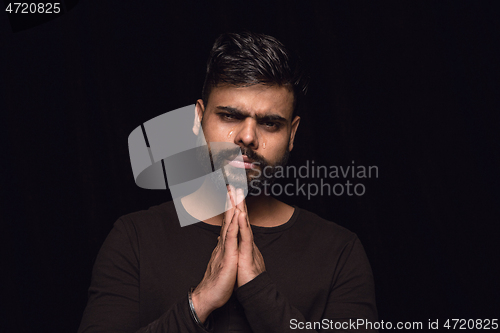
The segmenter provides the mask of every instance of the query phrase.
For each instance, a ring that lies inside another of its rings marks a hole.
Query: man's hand
[[[228,198],[232,203],[232,208],[225,212],[218,243],[213,252],[203,279],[193,292],[192,297],[194,308],[200,320],[204,322],[210,313],[225,304],[229,299],[235,286],[239,287],[247,283],[265,271],[264,259],[253,240],[253,234],[250,226],[246,204],[244,198],[243,190],[230,187]]]
[[[225,212],[221,229],[221,233],[218,239],[218,243],[212,254],[203,279],[193,292],[192,297],[193,305],[200,320],[204,322],[210,313],[216,309],[224,305],[229,299],[233,291],[236,282],[238,265],[238,246],[239,216],[241,213],[239,209],[234,207],[234,191],[230,191],[228,197],[233,203],[232,208]]]
[[[243,190],[237,188],[236,195],[237,209],[241,211],[237,219],[239,227],[238,267],[237,274],[237,286],[240,287],[252,280],[260,274],[265,271],[265,266],[263,257],[254,242],[253,235],[248,217],[247,207],[244,198]]]

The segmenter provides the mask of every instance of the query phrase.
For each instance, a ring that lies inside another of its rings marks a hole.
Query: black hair
[[[241,87],[259,84],[284,86],[294,92],[294,106],[292,119],[297,113],[299,102],[306,93],[308,85],[308,78],[305,74],[298,56],[290,52],[282,43],[272,36],[249,32],[240,33],[226,33],[219,36],[213,46],[207,64],[207,70],[202,92],[202,99],[206,107],[212,88],[225,84]]]

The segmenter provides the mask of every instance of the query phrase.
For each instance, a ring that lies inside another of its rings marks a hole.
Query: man
[[[228,186],[228,210],[186,227],[179,227],[178,213],[197,217],[210,198],[206,191],[198,191],[181,199],[184,212],[177,212],[172,202],[121,217],[102,246],[94,267],[87,308],[78,332],[286,332],[300,330],[311,332],[333,331],[337,328],[352,329],[347,323],[361,319],[374,322],[377,318],[372,273],[362,246],[355,234],[310,212],[281,202],[261,191],[253,191],[261,186],[264,169],[284,165],[293,146],[300,119],[295,113],[301,94],[307,90],[298,64],[281,43],[272,37],[250,33],[220,35],[214,44],[208,64],[202,99],[197,100],[194,133],[200,136],[200,128],[211,150],[210,142],[232,143],[241,149],[243,160],[233,160],[222,152],[212,156],[214,165],[230,163],[224,175],[229,184],[242,184],[237,171],[245,170],[245,182],[252,183],[247,198],[242,188]]]

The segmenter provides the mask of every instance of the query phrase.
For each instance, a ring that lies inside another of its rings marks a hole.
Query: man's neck
[[[275,227],[283,224],[289,221],[294,212],[294,208],[278,200],[271,196],[260,195],[258,196],[252,196],[250,195],[245,198],[247,206],[248,215],[251,225],[262,227]],[[223,213],[211,218],[204,220],[205,223],[215,225],[221,225]]]
[[[285,223],[290,219],[293,214],[294,208],[270,196],[262,194],[258,196],[248,195],[245,199],[247,207],[249,220],[252,225],[264,227],[274,227]],[[220,214],[210,213],[213,205],[210,201],[210,190],[205,183],[199,190],[181,199],[181,201],[186,211],[194,217],[208,224],[221,226],[222,218],[224,213]],[[206,218],[207,215],[213,217]]]
[[[282,202],[271,196],[267,196],[262,194],[258,196],[247,196],[246,201],[249,219],[252,225],[264,227],[274,227],[286,223],[290,218],[293,213],[294,208]]]

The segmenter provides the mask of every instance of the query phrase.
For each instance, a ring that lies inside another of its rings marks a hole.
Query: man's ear
[[[300,122],[300,117],[298,116],[296,116],[292,122],[291,127],[290,139],[289,144],[289,150],[290,152],[293,148],[293,145],[296,132]]]
[[[193,129],[193,133],[196,135],[198,135],[200,127],[201,127],[201,121],[203,117],[204,112],[204,108],[203,101],[200,99],[198,99],[195,106],[195,111]]]

